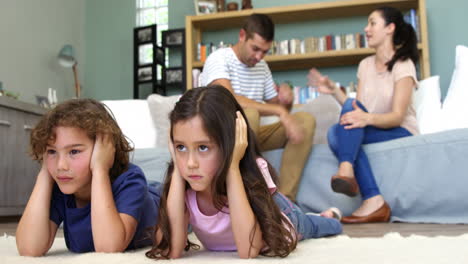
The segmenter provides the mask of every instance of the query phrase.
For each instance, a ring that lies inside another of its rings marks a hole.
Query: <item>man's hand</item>
[[[293,116],[288,113],[286,113],[282,115],[281,114],[280,119],[285,128],[287,136],[291,143],[296,144],[298,144],[302,142],[305,134],[304,130],[300,124],[293,118]]]
[[[291,88],[288,84],[284,83],[281,83],[277,88],[278,95],[278,99],[280,104],[286,106],[290,106],[292,103],[294,99],[294,95]]]

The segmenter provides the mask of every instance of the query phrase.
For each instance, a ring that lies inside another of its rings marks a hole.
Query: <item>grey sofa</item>
[[[391,221],[396,221],[420,223],[468,223],[468,129],[458,129],[431,134],[421,135],[380,143],[366,145],[365,150],[369,157],[378,184],[382,193],[391,207],[393,212]],[[297,199],[298,203],[304,210],[318,212],[331,206],[335,206],[341,209],[345,215],[350,213],[360,205],[361,197],[350,198],[344,195],[335,193],[330,188],[330,178],[336,171],[338,163],[326,144],[315,144],[304,170]],[[163,148],[135,149],[132,161],[143,169],[149,180],[162,181],[170,156],[168,150]],[[278,169],[280,164],[282,149],[263,153],[274,167]]]

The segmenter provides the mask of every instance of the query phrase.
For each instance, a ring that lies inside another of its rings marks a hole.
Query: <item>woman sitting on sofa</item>
[[[418,134],[415,112],[411,104],[412,93],[417,83],[415,66],[418,56],[416,35],[411,25],[405,22],[400,11],[390,7],[382,7],[375,10],[370,14],[365,31],[369,47],[376,49],[376,54],[366,58],[360,62],[357,75],[358,79],[357,99],[348,98],[338,85],[327,77],[322,75],[315,69],[311,69],[309,75],[309,83],[318,88],[321,93],[332,94],[343,107],[340,118],[339,123],[331,127],[328,133],[328,140],[330,147],[339,161],[338,173],[332,177],[331,186],[334,191],[353,197],[360,191],[363,201],[360,207],[349,216],[341,218],[343,223],[389,222],[391,209],[382,196],[376,183],[367,157],[362,148],[362,144],[380,142]]]

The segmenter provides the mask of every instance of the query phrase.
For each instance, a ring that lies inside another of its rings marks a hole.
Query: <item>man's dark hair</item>
[[[262,14],[251,14],[245,21],[245,25],[241,28],[244,29],[246,33],[246,39],[253,38],[254,34],[255,33],[259,34],[264,40],[269,41],[273,41],[274,37],[274,25],[270,17],[266,15]]]

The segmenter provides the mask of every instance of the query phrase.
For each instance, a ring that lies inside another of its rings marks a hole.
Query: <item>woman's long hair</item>
[[[226,179],[234,148],[235,138],[236,111],[240,111],[247,121],[244,111],[230,92],[222,86],[212,86],[192,89],[186,92],[176,104],[174,109],[170,114],[170,135],[172,140],[174,125],[179,122],[188,120],[197,116],[201,118],[206,132],[216,143],[219,147],[221,155],[219,168],[213,180],[212,189],[214,207],[221,211],[225,204],[227,193]],[[286,257],[297,245],[296,234],[288,230],[295,230],[288,220],[282,213],[274,201],[262,174],[257,166],[256,159],[261,156],[254,134],[247,122],[248,128],[248,146],[239,165],[246,194],[260,227],[263,240],[266,244],[266,250],[261,251],[261,255]],[[155,242],[152,249],[145,254],[150,258],[169,258],[171,247],[171,234],[167,212],[167,198],[174,166],[171,161],[166,175],[161,200],[157,230],[161,230],[162,236],[160,243]],[[271,166],[269,166],[273,179],[277,183],[277,177]],[[251,239],[250,244],[252,245],[253,235],[256,231],[254,226],[251,231]],[[195,247],[189,240],[185,250]],[[186,188],[191,188],[187,183]]]
[[[409,58],[416,65],[419,58],[419,55],[417,47],[417,37],[414,28],[410,24],[406,23],[401,12],[397,9],[390,7],[385,6],[376,9],[381,15],[385,21],[385,25],[388,25],[392,23],[395,25],[395,29],[392,40],[393,44],[395,48],[395,53],[391,60],[387,64],[387,69],[391,72],[395,63],[399,60],[404,61]]]

